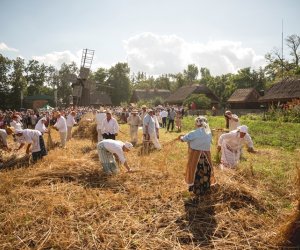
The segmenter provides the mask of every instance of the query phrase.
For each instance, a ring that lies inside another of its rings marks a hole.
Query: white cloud
[[[8,47],[6,44],[2,42],[1,44],[0,42],[0,51],[7,51],[18,52],[18,50],[14,48]]]
[[[76,63],[79,68],[80,66],[82,54],[82,50],[79,50],[74,53],[71,52],[67,50],[66,51],[56,52],[52,52],[45,55],[39,56],[33,56],[32,58],[38,61],[47,65],[52,65],[59,69],[62,63],[64,63],[68,64],[72,62]],[[97,56],[98,55],[94,55],[93,61],[91,66],[92,70],[95,70],[101,67],[105,68],[109,68],[111,65],[106,64],[98,61]]]
[[[254,50],[251,48],[244,47],[241,42],[231,41],[210,41],[205,44],[195,42],[191,43],[175,35],[166,36],[166,35],[161,36],[151,33],[142,33],[127,39],[124,43],[130,68],[133,72],[142,71],[152,75],[181,72],[186,68],[188,64],[195,64],[199,67],[205,67],[209,69],[213,75],[218,75],[228,73],[236,73],[239,69],[247,67],[257,68],[264,65],[264,57],[256,54]]]
[[[56,68],[60,68],[61,64],[66,63],[68,64],[74,61],[78,66],[80,63],[80,54],[79,52],[75,53],[75,54],[67,50],[66,51],[58,52],[52,52],[45,55],[39,56],[34,56],[32,57],[33,59],[38,61],[47,65],[52,65],[56,67]]]

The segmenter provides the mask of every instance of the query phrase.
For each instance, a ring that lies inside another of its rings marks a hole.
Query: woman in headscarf
[[[35,126],[35,130],[37,130],[41,132],[42,134],[43,136],[43,134],[48,132],[48,131],[45,125],[47,121],[47,118],[46,117],[42,117],[37,123]]]
[[[179,139],[183,142],[188,142],[189,149],[188,154],[188,160],[186,168],[185,180],[189,187],[189,191],[193,192],[196,196],[203,195],[210,190],[211,182],[210,182],[212,171],[212,166],[210,149],[212,138],[211,132],[206,118],[204,116],[200,116],[195,119],[195,123],[196,129],[183,136],[179,136],[178,140]]]
[[[253,142],[249,134],[248,133],[248,127],[244,125],[240,125],[242,126],[237,127],[237,129],[225,134],[223,134],[219,137],[218,144],[218,152],[222,151],[221,152],[221,164],[220,166],[222,170],[223,168],[224,167],[235,168],[238,164],[240,160],[241,150],[244,144],[247,144],[249,153],[250,152],[255,152],[253,148]]]

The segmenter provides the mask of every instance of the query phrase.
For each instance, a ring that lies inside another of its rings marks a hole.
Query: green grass
[[[252,116],[241,117],[241,124],[249,126],[249,133],[253,140],[255,145],[267,146],[278,147],[284,149],[290,150],[294,150],[300,147],[300,123],[286,123],[275,121],[261,121],[258,117]],[[214,117],[209,115],[208,119],[211,129],[216,128],[225,128],[225,121],[223,116],[218,116]],[[184,130],[190,130],[194,129],[194,121],[195,117],[185,117],[183,120],[183,126]]]

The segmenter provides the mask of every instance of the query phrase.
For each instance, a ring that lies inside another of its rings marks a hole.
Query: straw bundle
[[[300,248],[300,198],[298,200],[298,205],[294,214],[290,216],[287,220],[288,221],[285,225],[280,228],[279,234],[279,238],[276,240],[280,243],[279,244],[284,246],[285,247],[295,247]],[[298,179],[297,183],[298,187],[298,197],[300,197],[300,173],[300,169],[298,169]]]
[[[16,166],[20,167],[21,166],[29,166],[30,162],[30,155],[27,154],[23,155],[18,155],[14,154],[4,162],[3,168],[11,168]]]
[[[84,117],[78,124],[77,128],[74,132],[74,136],[76,137],[89,139],[93,141],[92,142],[96,143],[98,140],[97,125],[94,121],[89,118]]]

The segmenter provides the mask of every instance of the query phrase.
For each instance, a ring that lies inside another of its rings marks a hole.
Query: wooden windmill
[[[102,85],[99,83],[91,79],[88,79],[91,69],[91,67],[94,55],[94,50],[84,49],[82,55],[81,62],[80,71],[78,76],[75,75],[71,77],[71,79],[73,90],[73,104],[81,106],[87,106],[94,105],[92,106],[105,105],[111,105],[111,99],[108,93],[112,87],[106,85]]]

